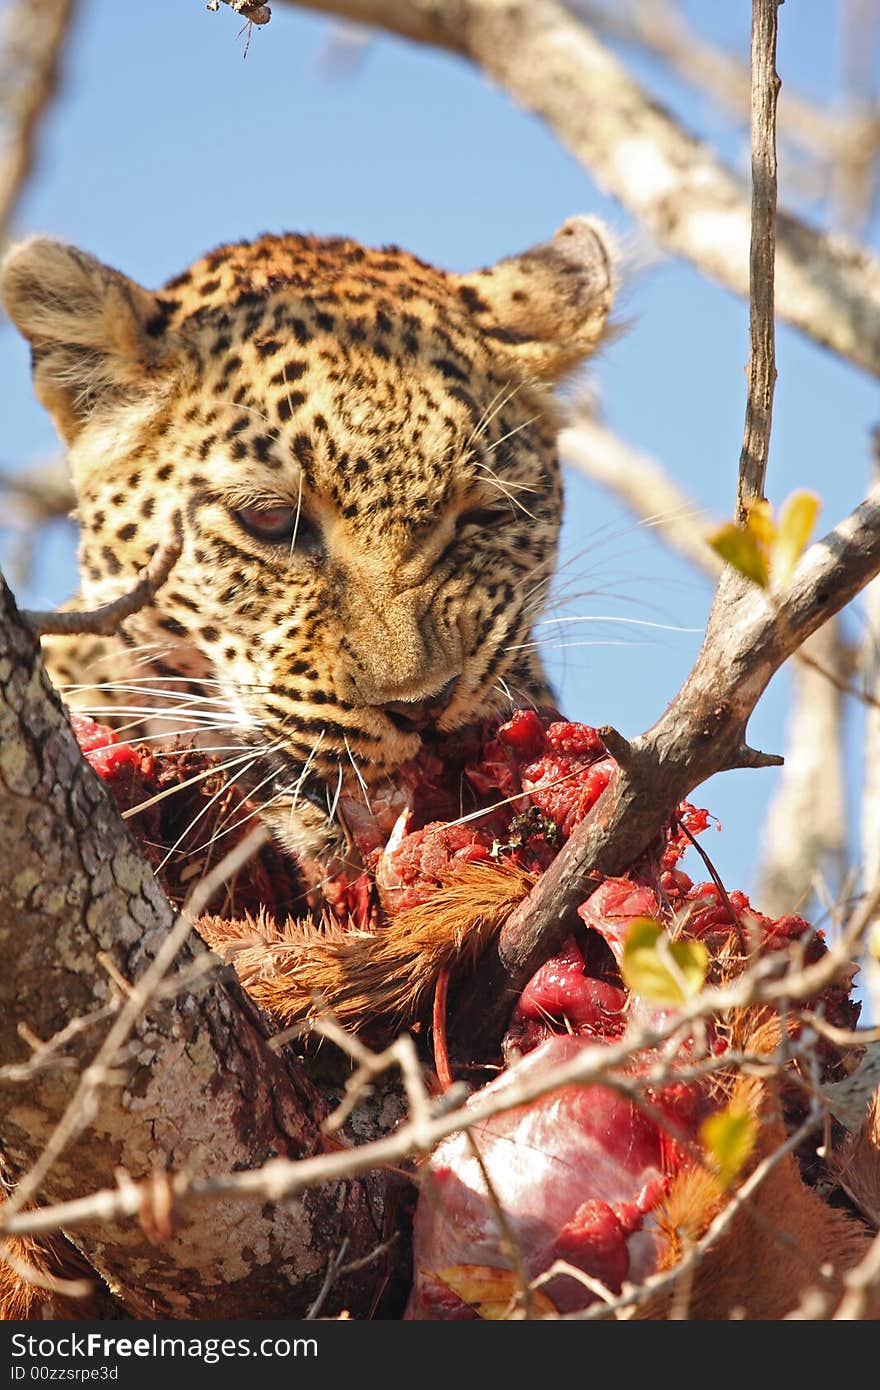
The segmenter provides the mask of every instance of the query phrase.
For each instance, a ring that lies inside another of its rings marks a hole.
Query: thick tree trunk
[[[126,980],[137,983],[167,935],[174,916],[101,783],[82,758],[66,716],[42,669],[36,644],[3,584],[0,588],[0,992],[0,1135],[11,1168],[19,1180],[37,1160],[112,1024],[112,983],[98,956],[106,952]],[[323,1142],[318,1125],[329,1108],[296,1058],[280,1056],[266,1046],[255,1012],[213,972],[203,986],[154,1000],[135,1026],[107,1081],[93,1091],[88,1127],[65,1147],[40,1185],[38,1200],[66,1200],[114,1185],[120,1171],[141,1180],[156,1172],[206,1177],[255,1167],[274,1156],[301,1157],[318,1153]],[[354,1262],[380,1243],[387,1182],[373,1176],[325,1185],[277,1207],[235,1197],[209,1206],[189,1202],[173,1233],[151,1244],[162,1231],[161,1200],[136,1223],[94,1222],[75,1231],[77,1244],[131,1316],[180,1318],[297,1317],[305,1312],[323,1281],[328,1261],[347,1236],[346,1258]],[[45,1041],[90,1015],[48,1066],[33,1066],[25,1081],[11,1080],[9,1063],[27,1061],[30,1051],[20,1035],[21,1025]],[[333,1290],[333,1304],[366,1307],[379,1269],[373,1264]],[[177,969],[193,961],[198,947],[188,944],[177,957]]]

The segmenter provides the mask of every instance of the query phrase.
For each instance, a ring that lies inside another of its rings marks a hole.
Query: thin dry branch
[[[281,1158],[271,1160],[255,1171],[218,1173],[206,1178],[182,1172],[170,1180],[174,1213],[182,1213],[203,1202],[221,1202],[233,1195],[265,1202],[283,1202],[317,1185],[401,1163],[429,1152],[443,1139],[457,1131],[477,1127],[498,1114],[528,1104],[563,1086],[606,1084],[634,1095],[633,1056],[667,1049],[668,1062],[641,1078],[642,1085],[656,1085],[677,1077],[735,1066],[736,1053],[706,1059],[704,1066],[681,1067],[681,1045],[698,1020],[718,1017],[759,1003],[807,1000],[851,970],[851,958],[880,900],[880,893],[853,914],[842,937],[813,965],[801,966],[799,946],[765,955],[730,985],[706,989],[679,1010],[633,1028],[622,1041],[587,1048],[560,1064],[519,1077],[494,1094],[476,1093],[466,1104],[448,1108],[447,1097],[439,1097],[415,1117],[409,1116],[390,1134],[358,1146],[295,1161]],[[128,1183],[98,1191],[82,1198],[6,1217],[0,1207],[0,1233],[40,1234],[62,1229],[78,1229],[93,1221],[113,1221],[137,1215],[144,1198],[139,1186]],[[386,1066],[399,1066],[400,1057],[389,1050],[384,1054]],[[743,1054],[741,1061],[751,1063],[751,1054]]]
[[[3,129],[0,157],[0,245],[7,239],[9,224],[34,161],[40,124],[57,90],[60,63],[75,10],[75,0],[18,0],[4,17],[0,40],[3,56],[0,85],[0,125]]]
[[[841,61],[840,96],[841,112],[837,118],[844,130],[849,126],[850,138],[842,144],[837,158],[830,162],[831,195],[833,204],[839,208],[842,224],[846,230],[856,232],[868,225],[876,204],[880,148],[880,111],[877,75],[880,32],[880,5],[877,0],[840,0],[839,19]]]
[[[703,646],[685,684],[655,726],[629,743],[613,730],[600,730],[620,768],[599,801],[488,949],[461,1003],[455,1027],[459,1046],[473,1052],[490,1049],[501,1037],[512,1005],[535,970],[559,948],[577,921],[577,908],[604,877],[622,874],[647,847],[681,802],[705,779],[718,771],[780,762],[747,747],[746,730],[751,713],[773,674],[815,630],[836,613],[880,571],[880,485],[852,514],[804,554],[782,606],[730,569],[724,572],[712,609]]]
[[[703,144],[678,125],[600,41],[557,0],[348,0],[295,0],[303,6],[451,50],[471,59],[518,102],[545,119],[566,147],[591,170],[598,183],[619,200],[665,246],[688,259],[727,288],[746,295],[749,281],[749,205],[742,181]],[[880,374],[880,262],[856,246],[822,234],[790,214],[778,214],[776,307],[779,316],[822,344],[874,374]]]
[[[865,888],[869,893],[880,884],[880,579],[875,579],[866,589],[864,595],[865,629],[859,656],[866,693],[872,701],[866,711],[864,741],[864,781],[861,800],[862,866]],[[880,486],[880,427],[875,434],[874,478]]]
[[[22,616],[39,637],[80,635],[113,636],[126,619],[147,605],[168,578],[182,551],[182,529],[180,515],[175,515],[175,533],[171,539],[158,548],[131,588],[117,598],[91,611],[70,610],[51,612],[22,610]]]
[[[826,109],[793,90],[788,81],[779,98],[780,136],[785,145],[807,157],[809,169],[817,166],[823,187],[830,184],[832,203],[840,207],[844,225],[854,230],[864,225],[871,202],[873,180],[871,173],[880,151],[880,114],[864,79],[854,82],[847,62],[842,91],[845,110]],[[690,23],[680,7],[665,0],[640,0],[627,4],[592,4],[585,0],[568,0],[569,7],[602,33],[659,58],[682,81],[738,118],[748,116],[750,105],[750,66],[737,54],[710,41]],[[864,16],[855,13],[844,22],[844,35],[864,58],[872,49]]]
[[[751,178],[752,184],[749,283],[750,325],[750,356],[747,370],[748,388],[745,428],[740,460],[737,505],[738,521],[745,522],[751,502],[763,496],[769,449],[776,375],[775,356],[775,282],[777,186],[776,109],[780,82],[775,67],[779,0],[753,0],[751,55],[752,92],[751,111]]]

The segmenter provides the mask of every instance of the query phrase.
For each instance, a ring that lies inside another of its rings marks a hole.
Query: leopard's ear
[[[576,217],[567,221],[550,240],[481,271],[456,277],[460,295],[482,328],[498,345],[499,354],[513,360],[522,371],[550,381],[557,380],[594,350],[603,334],[616,286],[612,239],[601,223],[589,217]]]
[[[70,444],[89,417],[105,405],[142,398],[169,367],[174,354],[164,334],[165,320],[158,297],[88,254],[48,237],[33,237],[10,250],[0,270],[0,294],[11,318],[31,345],[35,392],[52,415],[63,439]]]

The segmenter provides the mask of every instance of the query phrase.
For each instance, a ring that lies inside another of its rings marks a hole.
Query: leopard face
[[[572,219],[549,242],[473,275],[438,271],[397,248],[371,250],[351,241],[286,235],[219,247],[154,294],[76,249],[40,237],[12,250],[4,265],[1,290],[10,315],[31,343],[35,386],[69,450],[81,525],[79,606],[93,607],[123,593],[162,543],[180,526],[183,550],[167,582],[101,655],[113,672],[104,697],[124,707],[136,682],[158,706],[187,711],[191,720],[225,727],[258,758],[265,814],[299,853],[332,834],[327,810],[339,785],[357,778],[369,785],[414,755],[431,729],[451,730],[496,708],[549,698],[543,673],[528,639],[553,571],[562,508],[552,387],[597,345],[611,304],[613,274],[604,233],[589,219]],[[95,685],[88,642],[53,644],[49,659],[59,682]]]

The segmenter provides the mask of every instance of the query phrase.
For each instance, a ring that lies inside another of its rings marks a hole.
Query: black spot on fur
[[[147,321],[144,327],[148,336],[152,338],[158,338],[166,331],[174,310],[175,306],[172,302],[157,298],[155,312]]]
[[[283,422],[288,421],[294,412],[302,406],[307,399],[306,393],[299,391],[290,391],[280,398],[277,404],[277,412],[279,419]]]
[[[308,364],[301,359],[294,359],[284,364],[284,366],[270,378],[270,386],[282,387],[294,383],[302,378],[308,369]]]
[[[477,314],[488,312],[488,305],[479,293],[472,286],[466,285],[461,285],[458,291],[459,296],[468,311]]]

